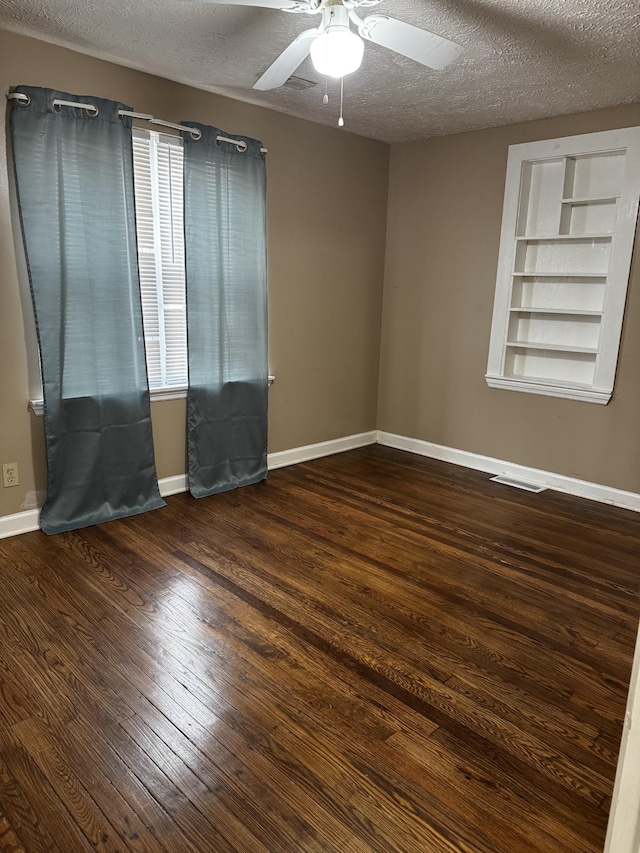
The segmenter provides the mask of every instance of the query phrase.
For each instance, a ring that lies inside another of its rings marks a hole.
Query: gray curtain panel
[[[154,458],[138,273],[134,207],[131,120],[117,115],[123,104],[46,89],[22,86],[15,89],[31,98],[28,106],[12,101],[10,125],[19,209],[39,340],[45,411],[44,415],[48,479],[46,500],[39,521],[45,533],[55,533],[147,511],[165,505],[159,494]],[[99,113],[92,116],[83,108],[54,107],[54,99],[95,104]]]
[[[260,481],[267,476],[267,405],[268,387],[265,193],[266,189],[265,158],[259,141],[230,135],[215,128],[184,121],[202,131],[199,140],[185,133],[184,160],[184,191],[189,382],[187,405],[189,484],[192,496],[201,497]],[[241,152],[236,144],[215,141],[218,135],[235,139],[247,148]]]

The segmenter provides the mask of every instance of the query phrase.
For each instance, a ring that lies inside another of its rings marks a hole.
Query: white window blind
[[[140,280],[149,384],[150,389],[173,388],[187,384],[187,369],[184,238],[183,221],[183,155],[182,140],[152,131],[135,130],[133,135],[134,177]]]

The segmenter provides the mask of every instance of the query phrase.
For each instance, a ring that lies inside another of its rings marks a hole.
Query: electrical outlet
[[[19,481],[18,466],[17,462],[12,462],[2,464],[3,480],[3,484],[5,488],[8,487],[19,486]]]

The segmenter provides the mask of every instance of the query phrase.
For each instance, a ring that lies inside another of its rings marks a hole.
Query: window
[[[187,385],[187,361],[183,197],[183,151],[181,139],[154,132],[135,130],[133,136],[135,197],[140,280],[149,386],[151,390],[176,388]]]
[[[640,127],[511,146],[509,150],[499,262],[489,358],[486,380],[491,387],[607,404],[613,391],[640,191]]]
[[[152,401],[185,397],[188,380],[183,193],[183,144],[182,139],[157,132],[133,129],[133,156],[138,256],[148,378]],[[43,416],[44,405],[41,393],[29,402],[34,415]],[[273,383],[275,376],[269,376],[269,385]]]

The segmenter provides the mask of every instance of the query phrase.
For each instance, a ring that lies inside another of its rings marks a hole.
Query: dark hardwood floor
[[[36,532],[0,542],[0,849],[4,851],[131,851],[275,853],[398,851],[412,853],[599,853],[603,847],[637,625],[640,518],[633,513],[553,493],[528,494],[489,482],[487,475],[375,446],[273,472],[266,483],[203,500],[177,495],[160,511],[52,538]]]

